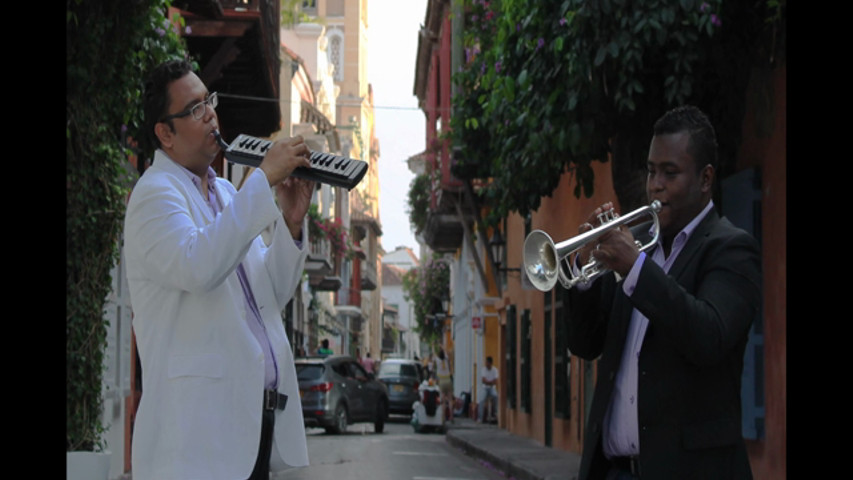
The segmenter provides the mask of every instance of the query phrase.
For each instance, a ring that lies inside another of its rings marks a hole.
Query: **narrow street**
[[[507,479],[502,475],[477,459],[466,455],[446,442],[445,435],[441,433],[415,433],[407,417],[392,416],[386,424],[384,433],[375,434],[372,424],[358,424],[350,425],[347,432],[341,435],[328,435],[323,429],[311,428],[306,430],[310,463],[309,467],[285,471],[271,476],[271,480],[451,480],[490,480]]]

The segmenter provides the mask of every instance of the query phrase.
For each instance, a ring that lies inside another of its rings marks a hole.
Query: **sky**
[[[408,158],[423,151],[425,147],[425,117],[414,94],[414,77],[419,31],[426,14],[426,0],[368,0],[368,81],[372,84],[375,110],[375,131],[380,150],[379,167],[379,211],[382,234],[380,240],[385,251],[390,252],[399,246],[409,247],[418,255],[418,245],[409,223],[408,206],[408,193],[410,183],[414,177],[406,162]]]

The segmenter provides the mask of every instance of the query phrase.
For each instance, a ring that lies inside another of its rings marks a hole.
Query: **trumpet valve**
[[[613,208],[612,208],[597,215],[598,220],[600,225],[604,225],[614,220],[618,215]]]

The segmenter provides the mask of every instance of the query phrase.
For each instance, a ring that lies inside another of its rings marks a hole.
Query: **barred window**
[[[335,81],[343,81],[343,37],[339,34],[335,33],[329,35],[328,53],[329,59],[329,63],[334,67],[334,73],[333,77]]]

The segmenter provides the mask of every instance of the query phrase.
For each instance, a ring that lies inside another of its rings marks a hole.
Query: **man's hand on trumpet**
[[[603,268],[614,271],[623,277],[627,275],[640,253],[633,236],[628,228],[621,226],[608,231],[598,238],[598,242],[591,242],[580,249],[578,253],[581,266],[590,262],[590,255],[601,264]],[[579,227],[579,233],[584,233],[598,226],[600,216],[613,208],[612,202],[607,202],[592,212],[585,223]]]

